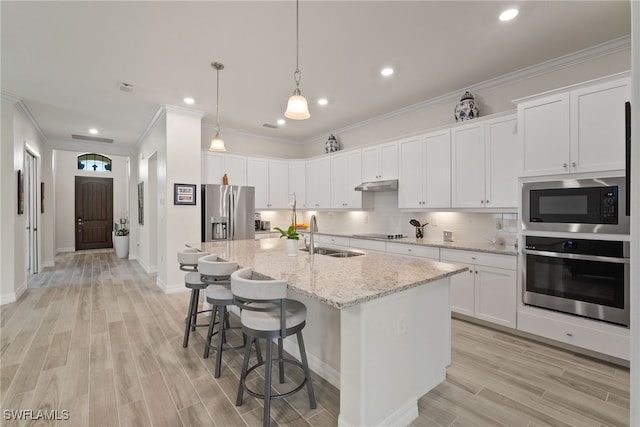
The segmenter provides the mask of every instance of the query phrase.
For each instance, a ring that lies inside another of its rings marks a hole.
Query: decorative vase
[[[129,236],[127,235],[122,236],[113,235],[113,244],[117,258],[127,258],[129,251]]]
[[[468,120],[475,118],[479,116],[479,111],[474,99],[473,95],[467,91],[462,97],[459,104],[456,105],[454,109],[454,115],[457,122]]]
[[[298,256],[299,240],[291,239],[290,239],[286,239],[286,245],[287,255],[290,256]]]
[[[339,143],[333,134],[331,134],[327,141],[325,143],[325,151],[326,153],[335,152],[339,151],[340,147],[339,148]]]

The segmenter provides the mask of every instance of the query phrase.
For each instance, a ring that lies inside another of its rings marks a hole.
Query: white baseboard
[[[65,247],[61,248],[58,248],[57,247],[56,252],[75,252],[75,247]]]
[[[135,259],[147,274],[153,274],[157,273],[157,269],[158,269],[157,265],[155,266],[149,266],[142,258],[138,258],[137,257],[133,258],[129,258],[131,259]]]
[[[52,261],[44,261],[42,264],[43,268],[52,267],[56,266],[55,265],[55,261],[51,260]]]
[[[156,284],[159,289],[162,290],[163,293],[168,294],[172,294],[177,293],[184,292],[188,290],[183,283],[170,285],[166,285],[163,281],[158,278],[156,278]]]
[[[338,389],[340,389],[340,372],[331,366],[327,364],[319,358],[308,352],[307,353],[307,357],[310,369],[334,386]],[[284,350],[300,361],[300,355],[297,340],[295,336],[292,336],[284,340],[283,345]]]
[[[25,282],[14,292],[9,293],[1,295],[0,296],[0,305],[3,305],[15,302],[19,299],[26,290],[27,289],[26,282]]]

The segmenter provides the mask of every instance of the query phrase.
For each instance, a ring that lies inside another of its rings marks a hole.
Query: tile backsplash
[[[431,212],[406,212],[397,208],[397,192],[380,192],[375,194],[374,210],[341,212],[309,211],[299,208],[297,214],[297,222],[309,222],[311,214],[316,214],[319,231],[352,234],[375,233],[384,233],[403,234],[411,237],[415,236],[415,228],[409,224],[409,219],[415,219],[423,223],[427,222],[424,239],[433,240],[442,240],[442,230],[452,230],[454,241],[480,242],[501,240],[507,245],[513,245],[516,239],[517,225],[517,213]],[[291,211],[262,211],[262,219],[271,221],[271,227],[287,227],[290,223]]]

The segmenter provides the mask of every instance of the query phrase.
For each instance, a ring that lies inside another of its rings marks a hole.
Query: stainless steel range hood
[[[398,179],[394,180],[390,180],[369,182],[365,182],[355,187],[354,190],[359,191],[377,192],[382,191],[394,191],[398,189]]]

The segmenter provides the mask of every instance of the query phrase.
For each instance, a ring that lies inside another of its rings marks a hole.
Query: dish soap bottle
[[[222,184],[224,185],[228,185],[228,178],[226,172],[223,176],[222,180]]]

